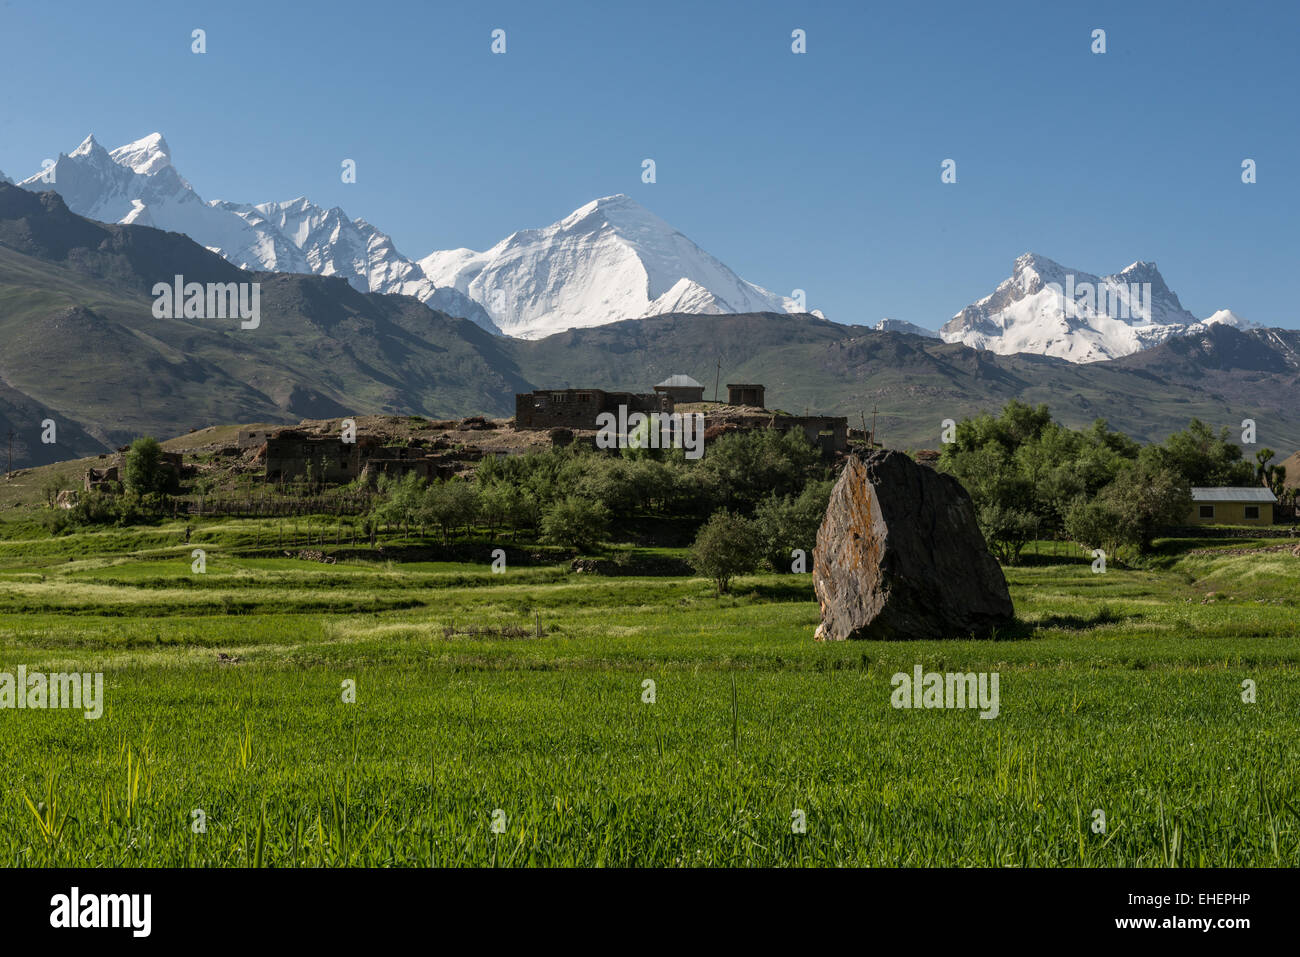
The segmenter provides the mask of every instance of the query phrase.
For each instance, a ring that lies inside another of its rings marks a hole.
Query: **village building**
[[[749,406],[759,408],[765,408],[765,387],[761,384],[734,384],[728,383],[728,404],[735,406]]]
[[[702,397],[702,387],[689,376],[672,376],[656,386],[653,395],[586,389],[542,390],[516,395],[515,429],[598,431],[597,417],[604,412],[618,416],[620,406],[626,407],[626,413],[673,413],[677,401],[695,401],[696,389]],[[783,431],[799,430],[828,457],[848,450],[849,429],[847,417],[823,416],[790,416],[762,410],[766,388],[760,384],[728,384],[730,404],[744,408],[706,414],[705,446],[728,432],[767,429]],[[678,399],[678,390],[689,399]]]
[[[116,491],[117,485],[121,480],[119,466],[111,465],[103,468],[91,467],[87,469],[84,479],[84,488],[85,492],[96,491],[104,491],[109,492]]]
[[[1271,490],[1263,487],[1196,487],[1191,490],[1193,503],[1189,523],[1193,525],[1236,525],[1267,526],[1273,524],[1277,498]]]
[[[624,407],[627,413],[672,413],[674,406],[674,399],[666,393],[639,394],[624,392],[609,392],[597,389],[559,389],[555,390],[541,390],[516,395],[515,429],[536,430],[559,428],[594,431],[600,429],[596,418],[603,413],[619,414],[620,407]]]
[[[124,476],[126,456],[130,446],[120,448],[109,464],[102,467],[88,467],[84,475],[83,484],[85,492],[98,491],[112,493],[120,491]],[[185,475],[192,474],[193,468],[184,466],[182,452],[162,451],[159,460],[160,470],[170,473],[170,484],[174,487]],[[101,455],[100,459],[106,459],[107,455]]]
[[[655,392],[669,395],[675,403],[696,403],[704,401],[703,396],[704,386],[688,375],[676,374],[653,387]]]
[[[472,453],[450,450],[444,453],[416,444],[384,446],[375,435],[358,435],[355,442],[344,443],[339,435],[322,436],[299,429],[281,428],[273,432],[264,442],[265,479],[271,482],[292,482],[300,479],[323,485],[346,484],[359,478],[370,480],[382,474],[398,477],[413,473],[427,481],[448,478],[455,474],[458,463],[476,458]]]
[[[266,443],[269,439],[280,431],[280,427],[268,427],[239,430],[237,434],[237,447],[242,450],[256,448]]]
[[[344,443],[339,436],[327,437],[312,435],[298,429],[280,429],[266,440],[265,475],[268,481],[292,481],[302,477],[322,484],[345,484],[359,476],[361,469],[360,458],[361,436],[356,443]]]

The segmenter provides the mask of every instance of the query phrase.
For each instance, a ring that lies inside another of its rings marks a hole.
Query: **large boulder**
[[[823,618],[816,637],[831,640],[858,639],[927,639],[987,636],[992,629],[1013,622],[1014,610],[1001,569],[984,542],[969,495],[955,478],[920,465],[901,452],[880,451],[862,458],[850,457],[834,489],[817,537],[813,565],[814,585]]]

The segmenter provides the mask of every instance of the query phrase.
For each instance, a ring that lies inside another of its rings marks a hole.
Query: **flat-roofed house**
[[[764,408],[765,394],[765,387],[761,384],[738,384],[728,383],[728,404],[735,406],[744,406]]]
[[[1194,525],[1253,525],[1264,526],[1273,524],[1277,498],[1270,489],[1262,487],[1195,487],[1191,489],[1193,504],[1189,522]]]

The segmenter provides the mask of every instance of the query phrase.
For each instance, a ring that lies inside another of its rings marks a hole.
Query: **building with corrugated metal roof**
[[[1262,487],[1195,487],[1191,489],[1193,505],[1189,522],[1194,525],[1242,525],[1261,526],[1272,525],[1274,521],[1274,507],[1278,501],[1272,490]]]
[[[675,403],[683,403],[702,402],[704,387],[690,376],[682,374],[676,374],[653,387],[655,392],[668,394]]]

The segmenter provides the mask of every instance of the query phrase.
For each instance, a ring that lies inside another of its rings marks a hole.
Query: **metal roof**
[[[688,375],[681,374],[677,374],[670,377],[657,385],[656,388],[704,388],[701,384]]]
[[[1193,502],[1269,503],[1276,503],[1277,499],[1272,491],[1263,487],[1193,487],[1191,490]]]

